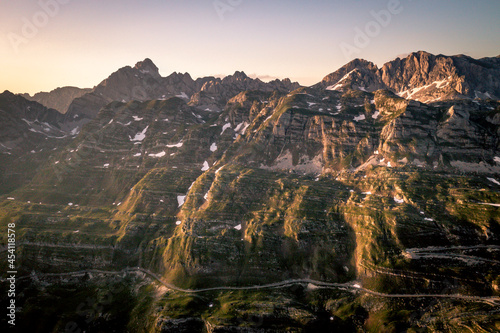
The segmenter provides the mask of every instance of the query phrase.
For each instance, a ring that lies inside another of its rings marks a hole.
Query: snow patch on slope
[[[160,158],[165,156],[166,155],[165,151],[162,151],[162,152],[155,154],[149,154],[150,157]]]
[[[183,146],[183,142],[182,141],[176,144],[168,145],[166,146],[169,148],[181,148]]]
[[[232,123],[227,123],[223,126],[222,130],[221,135],[228,129],[232,127],[231,124]]]
[[[366,118],[366,116],[362,114],[363,115],[360,115],[354,118],[354,121],[358,122],[362,120],[365,120]]]
[[[177,196],[178,206],[179,207],[181,207],[185,202],[185,200],[186,196]]]
[[[130,136],[130,141],[135,142],[133,141],[139,142],[143,141],[146,136],[146,133],[149,127],[148,125],[142,132],[136,134],[134,138],[131,138]]]

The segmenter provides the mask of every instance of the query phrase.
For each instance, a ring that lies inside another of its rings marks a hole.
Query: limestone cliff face
[[[307,169],[308,163],[318,173],[327,170],[352,170],[369,165],[401,166],[411,164],[435,170],[448,169],[451,162],[462,161],[474,161],[491,165],[490,171],[496,170],[498,164],[494,163],[498,144],[497,127],[492,123],[481,119],[481,115],[496,111],[486,111],[493,106],[468,102],[446,103],[434,106],[406,100],[386,91],[380,91],[374,94],[352,91],[344,94],[334,93],[325,94],[319,90],[310,88],[296,91],[275,101],[275,111],[270,111],[266,105],[273,104],[255,104],[246,108],[248,114],[251,108],[255,116],[254,121],[248,126],[249,132],[245,137],[248,146],[258,150],[249,155],[249,163],[261,163],[267,167],[294,170]],[[253,120],[240,118],[240,122]]]
[[[383,81],[387,86],[392,88],[399,92],[412,88],[425,86],[432,82],[439,81],[443,75],[446,78],[457,74],[457,69],[454,65],[452,57],[435,56],[425,52],[413,53],[404,59],[397,59],[384,65],[381,69],[380,74]]]

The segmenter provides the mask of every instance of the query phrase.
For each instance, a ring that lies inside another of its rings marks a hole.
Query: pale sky
[[[477,58],[500,55],[500,1],[496,0],[349,0],[108,0],[28,0],[0,1],[0,91],[9,90],[15,93],[46,91],[62,86],[93,87],[119,68],[151,57],[164,77],[173,72],[189,72],[193,78],[211,75],[229,75],[238,70],[264,77],[289,78],[304,85],[314,84],[352,59],[361,58],[372,61],[379,66],[399,55],[421,50],[446,55],[465,54]]]

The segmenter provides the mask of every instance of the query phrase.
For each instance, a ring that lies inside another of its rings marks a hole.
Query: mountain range
[[[64,88],[31,97],[7,92],[0,94],[0,227],[16,223],[21,285],[26,291],[19,296],[24,322],[40,322],[39,331],[58,332],[73,323],[83,331],[198,332],[235,332],[422,331],[498,329],[500,242],[500,57],[475,59],[465,56],[447,56],[418,52],[379,67],[357,58],[308,88],[286,79],[264,82],[239,71],[224,78],[205,77],[193,80],[189,74],[174,73],[163,78],[150,58],[119,70],[91,89]],[[79,312],[88,297],[101,305],[99,312]],[[6,233],[2,233],[2,247],[7,245]]]
[[[371,92],[382,89],[387,89],[404,98],[428,103],[443,100],[471,98],[496,99],[500,96],[500,75],[499,71],[500,57],[476,59],[463,55],[455,56],[434,55],[421,51],[410,55],[404,59],[399,58],[383,65],[380,69],[372,63],[364,60],[357,59],[349,63],[337,71],[327,76],[316,86],[322,88],[333,90],[355,89]]]

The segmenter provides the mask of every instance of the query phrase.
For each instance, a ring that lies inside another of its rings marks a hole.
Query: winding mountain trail
[[[390,294],[379,292],[365,288],[360,285],[355,280],[347,283],[333,283],[320,281],[309,279],[294,279],[262,285],[246,286],[239,287],[231,286],[224,286],[196,289],[184,289],[168,283],[164,281],[156,274],[144,268],[137,267],[135,268],[129,268],[119,271],[87,270],[64,273],[52,273],[40,274],[39,276],[49,277],[78,276],[88,274],[95,274],[118,275],[130,272],[140,272],[148,276],[169,289],[179,292],[193,294],[225,290],[230,291],[272,289],[283,288],[299,284],[306,284],[311,287],[316,288],[339,289],[340,288],[363,292],[374,296],[388,298],[436,298],[455,299],[473,302],[478,302],[485,303],[491,306],[500,306],[500,297],[493,296],[487,297],[456,294]],[[32,278],[35,276],[26,276],[18,278],[18,280]]]
[[[500,264],[500,261],[496,260],[488,259],[476,256],[449,252],[452,251],[460,251],[464,252],[474,250],[484,249],[488,251],[500,251],[500,246],[494,245],[476,245],[474,246],[459,246],[437,247],[434,246],[422,248],[408,248],[405,250],[407,257],[415,260],[420,259],[432,259],[436,258],[441,259],[458,260],[463,261],[468,264],[482,263],[489,264]]]

